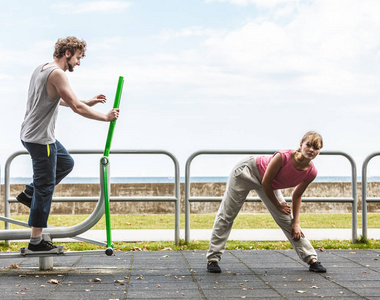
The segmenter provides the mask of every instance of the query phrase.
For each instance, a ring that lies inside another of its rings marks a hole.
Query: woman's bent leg
[[[304,262],[309,264],[312,259],[317,259],[317,255],[315,250],[307,238],[303,237],[296,241],[292,239],[291,234],[291,227],[293,219],[291,215],[287,215],[279,211],[273,204],[267,196],[263,189],[259,189],[261,190],[256,190],[256,192],[269,211],[275,221],[283,231],[287,238],[298,255]],[[282,195],[280,190],[274,190],[276,198],[280,201],[285,201]]]

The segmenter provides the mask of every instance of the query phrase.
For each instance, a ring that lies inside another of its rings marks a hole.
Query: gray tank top
[[[52,99],[48,96],[47,89],[47,80],[52,71],[58,68],[57,66],[52,66],[42,70],[45,65],[38,66],[32,75],[29,86],[27,106],[23,124],[22,124],[20,136],[21,140],[27,142],[47,145],[55,142],[55,127],[60,99]]]

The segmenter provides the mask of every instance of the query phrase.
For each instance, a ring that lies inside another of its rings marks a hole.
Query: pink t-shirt
[[[256,156],[256,163],[260,174],[263,179],[264,174],[270,162],[274,156],[278,153],[280,153],[282,157],[282,166],[278,173],[272,182],[272,186],[275,190],[279,189],[283,189],[297,186],[299,184],[303,181],[307,181],[312,180],[317,176],[317,170],[312,162],[310,167],[306,170],[302,171],[296,169],[292,162],[292,154],[293,150],[284,150],[276,152],[273,156]]]

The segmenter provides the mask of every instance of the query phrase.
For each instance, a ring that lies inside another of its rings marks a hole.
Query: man
[[[95,111],[90,107],[98,103],[104,103],[107,98],[103,95],[98,95],[87,101],[79,100],[71,88],[65,71],[73,72],[75,67],[80,65],[81,59],[85,56],[86,42],[73,37],[67,37],[57,41],[55,45],[54,58],[52,62],[38,66],[32,75],[30,82],[26,112],[20,135],[22,143],[31,156],[33,165],[33,183],[27,185],[24,191],[16,197],[18,201],[31,208],[28,223],[31,227],[31,236],[28,249],[32,251],[49,251],[58,248],[50,242],[42,240],[42,229],[46,228],[55,186],[73,169],[74,161],[64,147],[55,138],[54,130],[58,112],[59,105],[69,107],[76,113],[84,117],[95,120],[109,122],[118,118],[120,109],[113,109],[106,114]]]

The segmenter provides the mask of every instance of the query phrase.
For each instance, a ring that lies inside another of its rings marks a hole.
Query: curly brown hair
[[[73,56],[78,50],[81,52],[83,58],[85,56],[86,46],[87,46],[85,41],[84,40],[80,40],[75,37],[71,36],[67,36],[69,37],[58,39],[55,45],[55,48],[53,56],[55,58],[60,58],[64,56],[66,52],[68,49]]]

